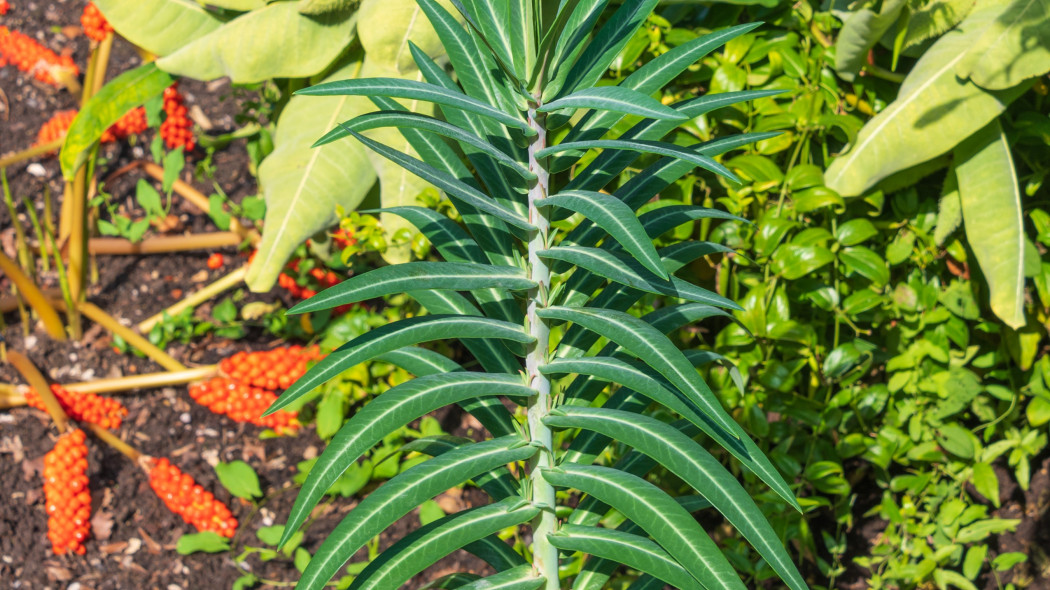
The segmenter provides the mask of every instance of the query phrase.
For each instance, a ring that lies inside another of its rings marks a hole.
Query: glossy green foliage
[[[409,448],[436,456],[395,475],[350,512],[308,563],[298,588],[322,588],[365,543],[411,509],[444,490],[471,480],[491,494],[494,502],[437,519],[394,543],[359,573],[349,588],[395,588],[458,547],[476,553],[499,573],[480,581],[467,576],[442,580],[443,587],[560,588],[569,583],[593,587],[625,567],[623,573],[695,588],[743,588],[757,584],[758,576],[745,577],[690,512],[706,508],[740,532],[772,574],[793,590],[808,588],[783,545],[758,501],[713,453],[736,456],[747,471],[770,483],[776,503],[799,507],[790,489],[695,368],[722,357],[711,351],[682,351],[668,333],[707,318],[725,318],[740,306],[721,294],[674,275],[689,263],[725,248],[705,241],[654,246],[653,239],[680,224],[731,216],[703,207],[678,208],[654,216],[637,211],[676,179],[699,167],[706,178],[737,184],[737,175],[716,158],[773,134],[732,135],[692,146],[663,140],[679,124],[723,106],[772,93],[711,96],[669,105],[649,96],[702,56],[754,27],[738,27],[710,34],[650,62],[641,77],[619,86],[596,83],[652,14],[656,0],[625,1],[602,16],[603,2],[453,2],[457,15],[431,0],[419,0],[452,64],[454,79],[411,41],[406,42],[421,78],[364,77],[326,82],[303,90],[298,97],[368,97],[383,110],[336,122],[318,143],[323,149],[364,147],[441,189],[454,207],[450,215],[404,206],[384,210],[417,226],[444,260],[393,265],[363,273],[299,305],[293,312],[314,312],[404,292],[417,300],[427,313],[374,328],[351,339],[318,363],[276,401],[269,411],[303,403],[315,388],[378,357],[418,375],[383,392],[342,425],[308,473],[283,531],[282,542],[291,539],[326,492],[383,438],[431,411],[456,403],[475,416],[493,438],[480,442],[447,438],[420,440]],[[570,494],[581,494],[589,512],[615,511],[634,525],[628,528],[599,527],[582,511],[575,526],[560,530],[559,520],[572,517]],[[641,478],[645,464],[674,472],[693,491],[675,494]],[[601,465],[614,439],[646,458],[624,467]],[[420,345],[456,340],[473,356],[461,365]],[[495,535],[523,524],[532,545],[517,552]],[[440,118],[407,113],[391,99],[435,104]],[[410,151],[361,133],[396,127]],[[645,316],[632,307],[645,296],[661,296],[669,306]],[[552,35],[581,41],[579,50],[544,41]],[[620,178],[629,169],[641,170],[633,184]],[[555,32],[540,30],[539,23],[554,23]]]

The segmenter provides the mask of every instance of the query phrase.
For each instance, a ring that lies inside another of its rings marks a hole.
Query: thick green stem
[[[547,248],[550,225],[547,207],[537,207],[537,202],[547,197],[550,175],[534,154],[546,146],[545,115],[532,108],[528,114],[530,126],[538,133],[528,147],[530,170],[538,176],[528,195],[528,220],[538,228],[528,245],[528,265],[530,277],[539,286],[529,292],[526,320],[529,332],[536,340],[526,358],[526,369],[530,385],[537,393],[530,399],[527,418],[531,442],[541,449],[532,463],[530,477],[533,503],[543,510],[533,521],[533,564],[538,576],[546,580],[545,590],[559,590],[560,585],[557,548],[548,542],[547,535],[557,530],[555,489],[544,480],[542,469],[554,467],[552,431],[542,422],[553,406],[551,381],[539,371],[547,362],[550,349],[550,330],[545,320],[537,316],[537,308],[546,305],[550,286],[550,270],[545,261],[538,256],[538,252]]]

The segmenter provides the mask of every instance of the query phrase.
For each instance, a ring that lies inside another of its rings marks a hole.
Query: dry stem
[[[8,350],[8,360],[36,392],[40,397],[48,413],[56,425],[60,433],[66,432],[69,427],[69,419],[60,404],[51,391],[48,382],[31,360],[20,352],[13,350]]]
[[[148,333],[158,323],[164,320],[164,316],[175,317],[186,309],[193,308],[227,290],[239,285],[247,274],[248,266],[246,265],[229,273],[221,278],[179,301],[168,308],[138,324],[137,329],[142,333]]]
[[[55,309],[40,290],[21,270],[15,262],[0,251],[0,268],[12,281],[22,296],[37,312],[43,323],[48,334],[55,340],[64,341],[66,337],[65,329]]]

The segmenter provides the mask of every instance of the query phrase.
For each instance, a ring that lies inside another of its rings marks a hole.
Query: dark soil
[[[243,573],[232,560],[247,546],[263,547],[255,532],[261,527],[284,522],[296,495],[291,483],[298,462],[317,455],[324,445],[309,428],[292,437],[259,440],[260,428],[232,422],[192,402],[184,387],[130,393],[122,397],[130,412],[118,435],[147,455],[166,456],[229,506],[240,523],[233,553],[178,555],[174,549],[179,536],[195,531],[166,509],[149,487],[147,476],[123,456],[97,441],[89,442],[89,473],[93,503],[92,535],[85,556],[53,556],[47,537],[41,475],[43,455],[53,447],[55,432],[46,414],[25,407],[0,412],[0,587],[39,589],[227,589]],[[98,281],[88,289],[89,300],[126,324],[136,323],[160,311],[244,262],[230,247],[225,269],[207,270],[208,252],[146,256],[113,256],[97,258]],[[8,347],[25,352],[58,383],[162,370],[150,360],[114,352],[110,335],[88,321],[81,341],[60,343],[50,340],[39,326],[26,336],[16,313],[11,313],[0,334]],[[35,141],[38,129],[54,112],[78,107],[78,98],[63,90],[34,82],[11,66],[0,69],[0,154],[26,149]],[[0,24],[33,36],[57,52],[69,52],[83,71],[90,51],[89,42],[77,29],[84,0],[55,0],[47,2],[15,2]],[[9,256],[14,255],[14,223],[30,228],[25,207],[32,206],[42,216],[45,190],[49,190],[57,212],[63,187],[57,159],[45,158],[12,166],[7,172],[17,211],[17,221],[0,205],[0,245]],[[208,195],[213,179],[234,202],[257,192],[244,143],[236,142],[213,155],[214,179],[194,178],[194,163],[204,157],[200,149],[188,159],[182,178]],[[201,83],[185,80],[179,83],[189,107],[199,107],[217,134],[232,130],[243,103],[232,98],[228,82]],[[236,343],[208,336],[168,347],[168,353],[189,366],[213,363],[239,349],[262,350],[280,344],[260,329],[254,329]],[[229,495],[216,480],[213,464],[233,460],[247,461],[259,474],[265,498],[258,507]],[[312,552],[356,502],[340,499],[315,509],[303,546]],[[152,130],[137,142],[106,145],[101,154],[108,174],[137,159],[148,158]],[[492,573],[476,559],[459,551],[412,580],[413,588],[452,572]],[[287,586],[299,578],[291,560],[282,556],[267,563],[252,555],[244,566],[257,576]],[[217,230],[208,217],[176,197],[172,211],[181,225],[173,233]],[[143,173],[134,169],[107,183],[106,190],[133,212],[134,186]],[[116,40],[107,77],[113,77],[141,62],[131,45]],[[484,503],[482,492],[470,489],[438,498],[448,511]],[[384,548],[418,525],[418,516],[412,513],[385,533],[380,543]],[[470,425],[457,409],[438,414],[446,430],[464,435]],[[0,382],[21,382],[11,366],[0,365]],[[56,272],[40,274],[42,287],[58,287]],[[0,294],[11,294],[11,283],[0,275]],[[256,300],[274,301],[280,294],[247,295]],[[207,318],[211,305],[204,305],[197,312]],[[363,549],[354,560],[368,557]]]

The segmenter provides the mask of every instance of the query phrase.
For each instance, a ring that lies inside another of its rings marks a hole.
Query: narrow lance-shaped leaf
[[[124,73],[109,82],[86,103],[74,119],[66,133],[59,159],[63,175],[67,180],[71,180],[78,169],[86,162],[88,149],[99,140],[105,131],[129,111],[143,104],[153,97],[160,95],[173,81],[170,75],[160,70],[152,63],[147,63]]]
[[[367,542],[424,501],[481,474],[513,462],[522,461],[534,455],[538,448],[530,446],[518,434],[497,439],[456,447],[433,459],[412,467],[396,476],[363,499],[340,523],[329,535],[313,557],[301,577],[300,584],[306,586],[323,585]]]
[[[290,513],[280,544],[284,544],[299,527],[323,495],[345,470],[365,452],[391,432],[436,409],[472,398],[490,396],[530,396],[534,390],[522,384],[520,377],[507,375],[463,372],[456,372],[419,377],[388,390],[363,407],[346,422],[329,444],[310,471]]]
[[[421,376],[458,371],[462,371],[463,367],[439,353],[434,351],[414,346],[409,346],[378,355],[375,360],[389,363],[401,368],[416,376]],[[505,436],[515,432],[515,422],[502,402],[494,398],[479,398],[459,403],[460,407],[473,416],[494,436]]]
[[[584,50],[579,59],[568,68],[559,67],[552,82],[544,91],[542,97],[545,102],[551,100],[557,94],[563,96],[581,88],[589,88],[595,84],[622,49],[630,40],[636,30],[641,27],[657,4],[657,0],[638,0],[622,4],[598,31]],[[563,86],[560,81],[566,81]]]
[[[558,532],[548,537],[551,543],[563,551],[578,551],[599,558],[610,559],[659,578],[676,588],[683,590],[704,590],[703,586],[657,544],[648,538],[615,530],[567,524],[561,527]]]
[[[735,432],[735,423],[726,413],[712,392],[685,357],[664,334],[644,321],[624,312],[609,310],[574,309],[557,306],[539,310],[537,314],[542,318],[574,322],[616,343],[648,364],[686,394],[723,428],[730,432]]]
[[[384,353],[407,346],[447,338],[451,332],[461,338],[485,338],[506,339],[528,344],[533,338],[523,331],[520,325],[486,318],[436,315],[405,319],[373,329],[343,345],[313,366],[272,404],[265,415],[275,412],[341,372]]]
[[[639,525],[683,567],[706,588],[717,588],[729,590],[746,590],[744,586],[720,549],[694,519],[671,497],[654,485],[638,477],[605,467],[564,464],[557,468],[544,471],[544,478],[556,486],[576,489],[596,497],[616,509]]]
[[[781,544],[778,537],[760,510],[740,483],[712,456],[700,445],[674,428],[649,416],[600,408],[585,408],[563,407],[554,410],[544,421],[551,426],[563,428],[582,428],[599,432],[650,456],[694,488],[717,509],[748,541],[792,590],[809,590]]]
[[[730,300],[672,275],[666,280],[656,276],[629,257],[596,248],[572,247],[555,247],[538,252],[540,257],[570,263],[597,275],[642,291],[659,294],[736,309],[740,307]]]
[[[451,197],[465,202],[476,209],[486,212],[511,225],[522,229],[529,230],[535,229],[533,225],[524,220],[514,212],[493,201],[483,193],[446,173],[440,171],[417,159],[392,149],[384,145],[369,139],[355,132],[349,131],[351,135],[381,155],[397,163],[444,191]]]
[[[453,514],[419,529],[400,540],[375,559],[355,578],[349,590],[375,590],[397,588],[444,556],[476,540],[483,539],[504,529],[528,521],[538,513],[539,509],[519,497]]]
[[[625,87],[617,86],[602,86],[585,89],[543,105],[536,110],[543,112],[552,112],[561,109],[593,109],[635,115],[655,119],[681,121],[688,120],[688,116],[647,95]]]
[[[643,140],[592,140],[563,143],[540,150],[535,154],[539,158],[550,156],[564,151],[590,149],[613,149],[655,154],[678,158],[686,161],[706,170],[722,176],[735,183],[741,182],[732,172],[714,160],[694,150],[662,142]]]
[[[444,289],[460,291],[487,288],[504,288],[514,290],[527,290],[535,287],[535,282],[528,279],[522,269],[514,267],[502,267],[464,263],[419,261],[381,267],[351,278],[324,290],[313,297],[294,306],[288,313],[295,314],[333,308],[342,305],[418,289]]]
[[[535,178],[535,174],[531,173],[520,163],[482,139],[454,125],[423,114],[399,111],[382,111],[366,114],[345,122],[322,137],[313,145],[317,147],[348,136],[350,131],[362,132],[368,130],[387,127],[410,128],[441,135],[476,148],[495,159],[522,178],[528,180]]]
[[[628,252],[636,257],[643,266],[663,279],[669,279],[652,242],[633,211],[622,201],[610,195],[591,191],[563,191],[551,197],[537,202],[537,206],[552,206],[564,208],[583,215],[609,234],[613,238]]]
[[[512,568],[459,587],[456,590],[536,590],[546,583],[546,579],[536,577],[532,566],[528,564]]]
[[[474,484],[483,489],[494,500],[498,501],[521,493],[520,481],[504,466],[481,474],[472,478]],[[414,440],[402,446],[401,451],[406,452],[413,451],[430,455],[435,457],[465,445],[475,444],[474,440],[469,438],[446,435],[438,435]],[[503,405],[498,398],[481,398],[481,400],[490,401]],[[520,433],[511,428],[511,434],[502,435],[505,437]]]
[[[371,78],[364,79],[336,81],[317,85],[297,91],[297,94],[320,96],[321,95],[359,95],[422,100],[491,118],[503,124],[520,130],[530,136],[536,134],[525,121],[510,115],[478,100],[433,84],[394,78]]]

